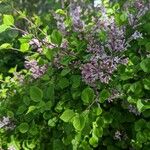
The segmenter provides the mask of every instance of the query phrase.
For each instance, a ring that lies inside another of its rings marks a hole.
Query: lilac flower
[[[67,49],[68,45],[68,41],[67,40],[63,40],[60,47],[64,49]]]
[[[38,39],[35,38],[33,39],[29,42],[30,45],[35,46],[38,48],[39,48],[43,45],[42,44]]]
[[[16,127],[15,126],[11,121],[9,117],[7,117],[3,116],[3,117],[0,121],[0,128],[5,128],[7,131],[8,129],[12,130]]]
[[[115,132],[114,139],[117,140],[121,141],[122,139],[122,135],[120,131],[118,130]]]
[[[144,4],[142,0],[136,0],[135,3],[135,7],[140,10],[141,9],[145,8],[144,7]]]
[[[137,30],[133,33],[135,34],[132,34],[132,38],[135,40],[141,38],[143,38],[143,34],[137,31]]]
[[[92,84],[97,80],[98,80],[99,75],[99,71],[97,65],[96,64],[88,63],[86,64],[85,64],[80,68],[82,69],[81,73],[84,80],[87,84]]]
[[[129,112],[130,112],[136,115],[137,116],[141,115],[140,114],[140,113],[134,105],[130,104],[128,107]]]
[[[107,48],[111,51],[122,52],[120,51],[126,50],[126,43],[125,36],[125,32],[123,28],[120,28],[115,25],[115,23],[113,23],[108,29],[108,41],[106,45]]]
[[[42,43],[37,39],[36,38],[32,39],[29,43],[31,45],[33,49],[36,49],[38,53],[42,53]]]
[[[142,0],[137,0],[133,3],[127,4],[126,9],[126,10],[128,13],[128,19],[130,26],[132,26],[133,29],[138,26],[142,24],[140,23],[139,22],[140,18],[145,15],[148,10],[150,9],[149,6],[149,4],[148,6],[146,2],[145,4]],[[138,11],[134,14],[131,14],[128,8],[130,8],[131,6],[136,8],[137,10],[135,11]],[[129,6],[130,4],[130,7]]]
[[[102,60],[98,58],[99,59],[91,59],[95,61],[91,61],[91,62],[84,64],[81,68],[81,73],[84,81],[88,84],[94,84],[94,82],[99,81],[103,83],[107,83],[108,84],[111,78],[112,73],[117,69],[117,63],[111,58],[106,58],[102,59]]]
[[[39,66],[36,60],[31,60],[27,59],[25,62],[25,68],[29,70],[30,71],[33,78],[36,79],[40,78],[44,73],[45,75],[45,73],[47,70],[47,65]]]
[[[1,128],[8,125],[10,122],[9,117],[5,117],[5,115],[2,120],[0,122],[0,128]]]
[[[115,102],[113,101],[121,96],[121,95],[118,91],[114,90],[112,90],[111,95],[108,99],[108,101],[107,99],[108,103]]]
[[[73,6],[73,4],[71,4],[70,7],[70,16],[72,17],[73,25],[75,31],[79,31],[83,29],[84,24],[82,20],[81,19],[81,14],[80,16],[81,11],[81,7],[79,6]]]
[[[56,19],[57,28],[65,35],[67,34],[67,29],[65,28],[67,28],[65,24],[65,17],[59,14],[52,14],[54,15],[54,19]]]
[[[98,44],[94,39],[92,36],[89,40],[89,44],[87,46],[87,52],[94,53],[100,53],[102,49],[102,46],[101,48],[99,44],[98,46]]]

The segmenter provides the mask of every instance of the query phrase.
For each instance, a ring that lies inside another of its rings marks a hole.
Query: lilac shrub
[[[24,56],[24,60],[22,69],[17,65],[9,70],[10,78],[0,73],[0,149],[28,149],[77,150],[88,150],[101,149],[116,150],[121,149],[148,150],[150,141],[149,136],[150,126],[149,117],[149,100],[150,80],[149,75],[150,71],[149,48],[150,50],[149,34],[149,11],[149,5],[148,1],[134,0],[125,1],[125,2],[117,0],[113,1],[103,0],[98,4],[87,1],[67,0],[63,1],[56,1],[56,8],[52,8],[49,13],[41,16],[29,17],[25,18],[29,27],[27,27],[28,34],[18,38],[16,43],[5,43],[0,46],[0,49],[11,50]],[[17,28],[17,20],[13,20],[13,16],[8,15],[4,15],[3,23],[4,22],[7,26],[0,26],[1,31],[4,27],[8,28],[8,24],[13,24],[6,32],[17,29],[17,32],[22,31]],[[24,17],[22,13],[20,17]]]

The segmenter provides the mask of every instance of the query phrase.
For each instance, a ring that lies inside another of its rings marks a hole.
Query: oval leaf
[[[43,96],[43,94],[42,90],[35,86],[32,86],[30,89],[30,97],[34,102],[38,102],[42,100]]]

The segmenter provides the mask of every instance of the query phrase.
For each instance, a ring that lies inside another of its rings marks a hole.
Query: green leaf
[[[150,90],[150,78],[147,78],[143,79],[144,88],[147,90]]]
[[[43,93],[41,89],[35,86],[32,86],[30,89],[30,97],[34,102],[38,102],[42,100],[43,96]]]
[[[137,107],[139,112],[140,111],[141,112],[144,105],[141,101],[140,98],[137,102]]]
[[[51,42],[60,46],[62,41],[62,36],[60,32],[56,30],[53,30],[52,34],[51,35]]]
[[[29,43],[32,38],[32,34],[27,34],[29,35],[26,35],[18,39],[20,42],[21,43]]]
[[[55,116],[54,118],[50,119],[49,118],[48,124],[50,127],[54,127],[56,125],[57,119]]]
[[[72,88],[78,88],[80,86],[81,82],[81,76],[79,75],[72,75],[71,78],[72,84]]]
[[[25,105],[21,105],[23,106],[20,106],[17,110],[16,114],[19,115],[24,113],[26,109],[27,109]]]
[[[82,115],[76,114],[76,115],[73,119],[73,125],[76,130],[80,131],[84,128],[85,124],[85,119]]]
[[[90,145],[94,146],[92,147],[97,147],[98,143],[98,136],[97,138],[94,134],[90,139],[89,141]]]
[[[29,126],[28,123],[24,122],[25,123],[21,123],[19,126],[19,130],[21,133],[25,133],[29,130]]]
[[[145,46],[147,51],[150,52],[150,42],[147,42]]]
[[[146,121],[143,119],[139,119],[141,120],[136,121],[134,127],[136,132],[137,130],[137,132],[140,131],[142,130],[140,129],[144,129],[146,124]]]
[[[59,83],[58,81],[58,86],[62,89],[63,89],[69,86],[69,80],[66,78],[60,78]]]
[[[132,84],[131,83],[130,89],[133,93],[138,94],[142,92],[142,86],[140,82],[138,82],[140,81],[136,82]]]
[[[75,114],[73,110],[67,109],[67,111],[66,109],[60,117],[60,119],[64,121],[64,122],[68,122],[73,118]]]
[[[110,94],[108,90],[104,89],[100,92],[100,94],[99,98],[101,103],[104,103],[106,99],[107,100],[110,96]]]
[[[27,150],[32,149],[34,149],[36,145],[36,142],[34,140],[30,141],[32,140],[27,141],[29,140],[24,141],[26,142]],[[37,135],[35,133],[33,134],[33,132],[38,132],[36,130],[38,129],[34,126],[33,130],[32,128],[32,133],[30,134],[34,135]],[[35,128],[35,129],[34,130],[34,128]]]
[[[8,72],[13,74],[13,73],[17,71],[17,66],[16,66],[12,68],[10,68]]]
[[[81,98],[85,105],[89,104],[94,98],[94,90],[91,88],[88,87],[86,88],[82,91]]]
[[[93,129],[93,133],[91,134],[93,134],[97,137],[102,137],[103,133],[103,128],[101,127],[94,127]]]
[[[20,50],[21,52],[25,52],[29,51],[29,45],[30,47],[29,43],[22,43],[20,46]]]
[[[150,66],[149,68],[150,64],[150,58],[147,58],[143,60],[140,64],[140,66],[144,72],[149,73],[150,73]]]
[[[9,26],[14,25],[14,19],[12,15],[3,15],[3,24]]]
[[[3,49],[8,49],[12,48],[11,44],[7,43],[5,43],[0,46],[0,50]]]
[[[97,116],[98,116],[102,113],[102,109],[99,107],[95,107],[97,108],[93,108],[93,114]]]
[[[68,68],[64,68],[61,72],[61,76],[65,76],[66,75],[72,70]]]
[[[45,55],[48,60],[52,60],[53,56],[53,51],[50,49],[46,48],[45,47],[44,52]]]
[[[30,98],[29,97],[25,95],[24,97],[23,95],[23,100],[24,104],[28,106],[30,103]]]
[[[53,101],[55,96],[55,91],[54,87],[55,89],[54,84],[50,83],[52,84],[49,84],[49,85],[46,89],[45,95],[48,100]]]
[[[27,114],[35,110],[36,108],[36,106],[30,106],[28,109],[28,110],[26,114]]]
[[[5,30],[9,28],[9,26],[3,24],[1,25],[0,26],[0,33],[4,32]]]
[[[54,12],[61,15],[66,15],[66,12],[65,11],[61,9],[58,9]]]
[[[103,114],[103,119],[104,123],[108,124],[112,123],[113,119],[113,118],[110,113],[106,112],[107,113]]]
[[[123,12],[120,17],[120,20],[123,22],[127,20],[128,14],[125,12]]]
[[[99,39],[103,41],[105,41],[107,39],[107,35],[105,31],[100,31],[99,34]]]

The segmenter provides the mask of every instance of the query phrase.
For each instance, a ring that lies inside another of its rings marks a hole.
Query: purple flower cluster
[[[118,92],[118,91],[113,89],[111,92],[111,96],[109,97],[107,101],[109,102],[107,103],[111,103],[115,101],[113,100],[115,100],[122,96],[122,94]]]
[[[87,63],[82,65],[81,68],[81,72],[83,80],[88,84],[92,86],[94,86],[97,81],[101,81],[99,82],[108,84],[110,80],[112,75],[117,68],[118,64],[127,64],[127,62],[128,62],[126,58],[122,58],[117,56],[109,56],[105,51],[105,46],[101,45],[97,42],[96,41],[93,37],[91,37],[87,46],[87,52],[91,54],[91,58],[90,59]],[[122,49],[118,49],[116,50],[120,50]]]
[[[118,64],[124,63],[124,62],[126,63],[124,59],[120,59],[117,57],[112,58],[110,57],[103,58],[103,59],[95,57],[96,58],[91,58],[93,59],[89,62],[83,65],[82,65],[81,69],[81,73],[84,81],[88,84],[93,85],[95,85],[96,80],[97,81],[101,81],[99,82],[104,83],[108,84],[111,78],[111,76],[113,73],[117,68]]]
[[[81,19],[81,11],[82,11],[80,6],[76,6],[72,4],[71,3],[70,10],[70,16],[72,17],[73,25],[75,31],[81,31],[83,29],[84,25],[84,23]]]
[[[132,26],[132,28],[135,28],[141,24],[142,23],[139,23],[140,18],[145,15],[148,10],[150,9],[150,5],[147,5],[147,3],[144,3],[143,0],[136,0],[131,3],[128,3],[128,1],[125,5],[125,8],[128,14],[128,21],[130,26]],[[131,6],[135,8],[136,8],[136,12],[135,14],[131,13],[130,12],[128,8],[132,7]]]
[[[9,117],[7,117],[3,116],[3,117],[0,121],[0,129],[3,128],[5,128],[7,130],[12,130],[16,127],[15,126],[12,122]]]
[[[37,50],[37,52],[41,53],[42,51],[42,43],[37,39],[36,38],[32,39],[29,43],[32,47],[32,48]]]
[[[137,116],[141,115],[140,114],[140,113],[134,105],[130,104],[128,107],[129,112],[135,114]]]
[[[143,34],[137,31],[135,31],[132,35],[132,37],[134,40],[142,38],[141,39],[143,38]]]
[[[122,140],[122,136],[121,132],[117,130],[115,133],[114,138],[116,140],[122,141],[120,140]]]
[[[27,59],[25,62],[25,68],[29,70],[30,71],[33,78],[36,79],[40,78],[44,73],[45,75],[45,73],[47,70],[47,65],[39,66],[37,61],[35,60],[31,60]]]
[[[107,41],[106,46],[110,51],[111,52],[120,52],[124,50],[126,50],[126,45],[125,34],[125,30],[122,26],[122,28],[116,26],[114,22],[108,27],[107,31],[108,33],[108,34],[107,38],[108,37]]]
[[[65,17],[59,14],[55,14],[57,13],[53,14],[54,18],[56,21],[57,27],[62,33],[66,35],[67,32],[65,31],[67,30],[66,27],[65,22],[64,24],[65,20],[64,22],[65,18]]]
[[[122,131],[117,130],[114,135],[114,140],[119,140],[117,141],[126,140],[128,138],[126,133]]]

